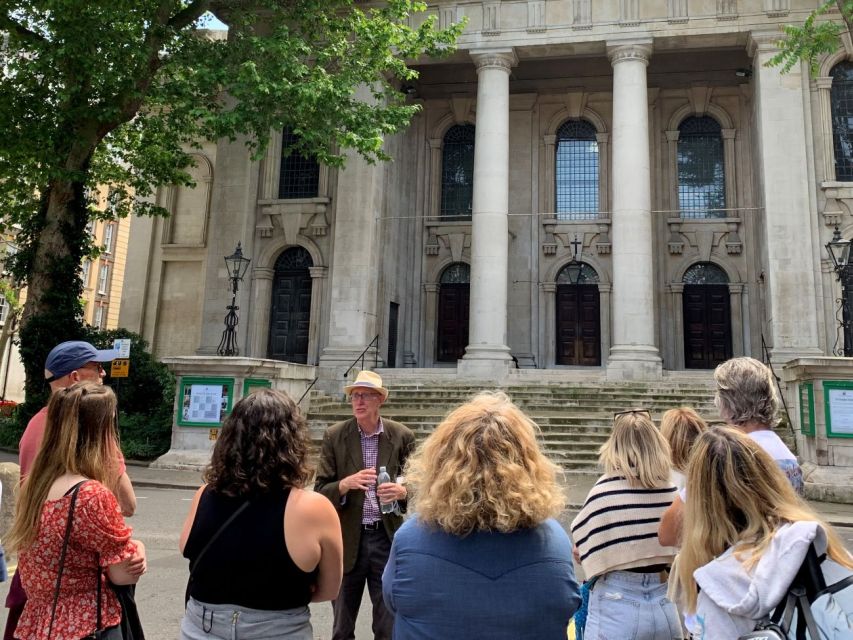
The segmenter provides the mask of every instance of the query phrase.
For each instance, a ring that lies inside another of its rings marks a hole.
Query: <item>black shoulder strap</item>
[[[71,494],[71,499],[67,521],[59,563],[51,616],[49,627],[48,638],[51,636],[53,624],[54,624],[58,599],[60,593],[61,583],[63,573],[66,554],[72,528],[75,506],[80,487],[88,480],[84,480],[77,483],[66,492],[63,497]]]
[[[247,500],[236,509],[232,514],[219,528],[211,537],[202,549],[190,566],[190,578],[192,578],[195,570],[203,557],[212,545],[224,531],[249,505],[249,501]]]

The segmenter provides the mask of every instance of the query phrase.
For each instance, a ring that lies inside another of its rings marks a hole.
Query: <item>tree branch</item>
[[[171,29],[179,30],[193,23],[210,8],[211,3],[210,0],[196,0],[169,19],[166,25]]]
[[[20,39],[36,44],[44,44],[49,42],[45,37],[27,28],[4,13],[0,13],[0,29],[14,32]]]
[[[845,8],[846,0],[836,0],[836,4],[838,8],[840,14],[844,22],[848,35],[853,35],[853,16],[849,15]]]

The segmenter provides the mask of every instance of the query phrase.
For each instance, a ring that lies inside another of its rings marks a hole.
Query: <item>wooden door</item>
[[[695,285],[685,284],[683,294],[685,368],[712,369],[732,357],[730,298],[728,286],[715,284]]]
[[[306,364],[308,358],[312,281],[309,270],[310,258],[303,249],[287,250],[277,262],[273,284],[269,338],[268,345],[268,358]],[[287,255],[294,251],[302,252],[306,255]]]
[[[437,352],[436,361],[441,362],[455,362],[463,356],[468,342],[469,298],[470,288],[469,283],[448,283],[440,285],[438,303]]]
[[[599,293],[597,285],[584,285],[558,284],[556,292],[556,364],[561,365],[586,366],[600,366],[600,320]]]

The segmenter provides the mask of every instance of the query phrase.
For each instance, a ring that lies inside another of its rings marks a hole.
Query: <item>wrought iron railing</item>
[[[378,365],[379,333],[373,339],[355,359],[344,374],[344,380],[348,377],[350,372],[359,364],[360,370],[364,370],[364,363],[367,352],[373,347],[375,347],[374,356],[374,362],[373,366],[375,369]]]
[[[792,437],[792,442],[794,449],[794,454],[797,455],[798,444],[795,430],[788,408],[784,393],[782,391],[780,383],[781,379],[776,373],[773,366],[763,332],[762,331],[761,336],[762,351],[764,361],[770,369],[777,387],[787,421]]]

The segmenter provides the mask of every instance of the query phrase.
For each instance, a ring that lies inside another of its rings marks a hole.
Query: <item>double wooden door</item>
[[[464,355],[469,336],[469,305],[470,285],[466,283],[444,283],[440,285],[438,305],[437,349],[436,360],[440,362],[455,362]]]
[[[685,369],[712,369],[732,357],[732,346],[730,300],[729,286],[722,284],[703,284],[693,285],[685,284],[683,292],[684,347],[685,357]]]
[[[310,257],[305,250],[300,248],[287,250],[276,263],[273,285],[268,350],[268,358],[306,364],[308,358],[312,281],[309,270],[311,263]]]
[[[600,311],[598,286],[594,284],[558,284],[556,290],[556,364],[561,365],[588,366],[599,366],[601,362]]]

